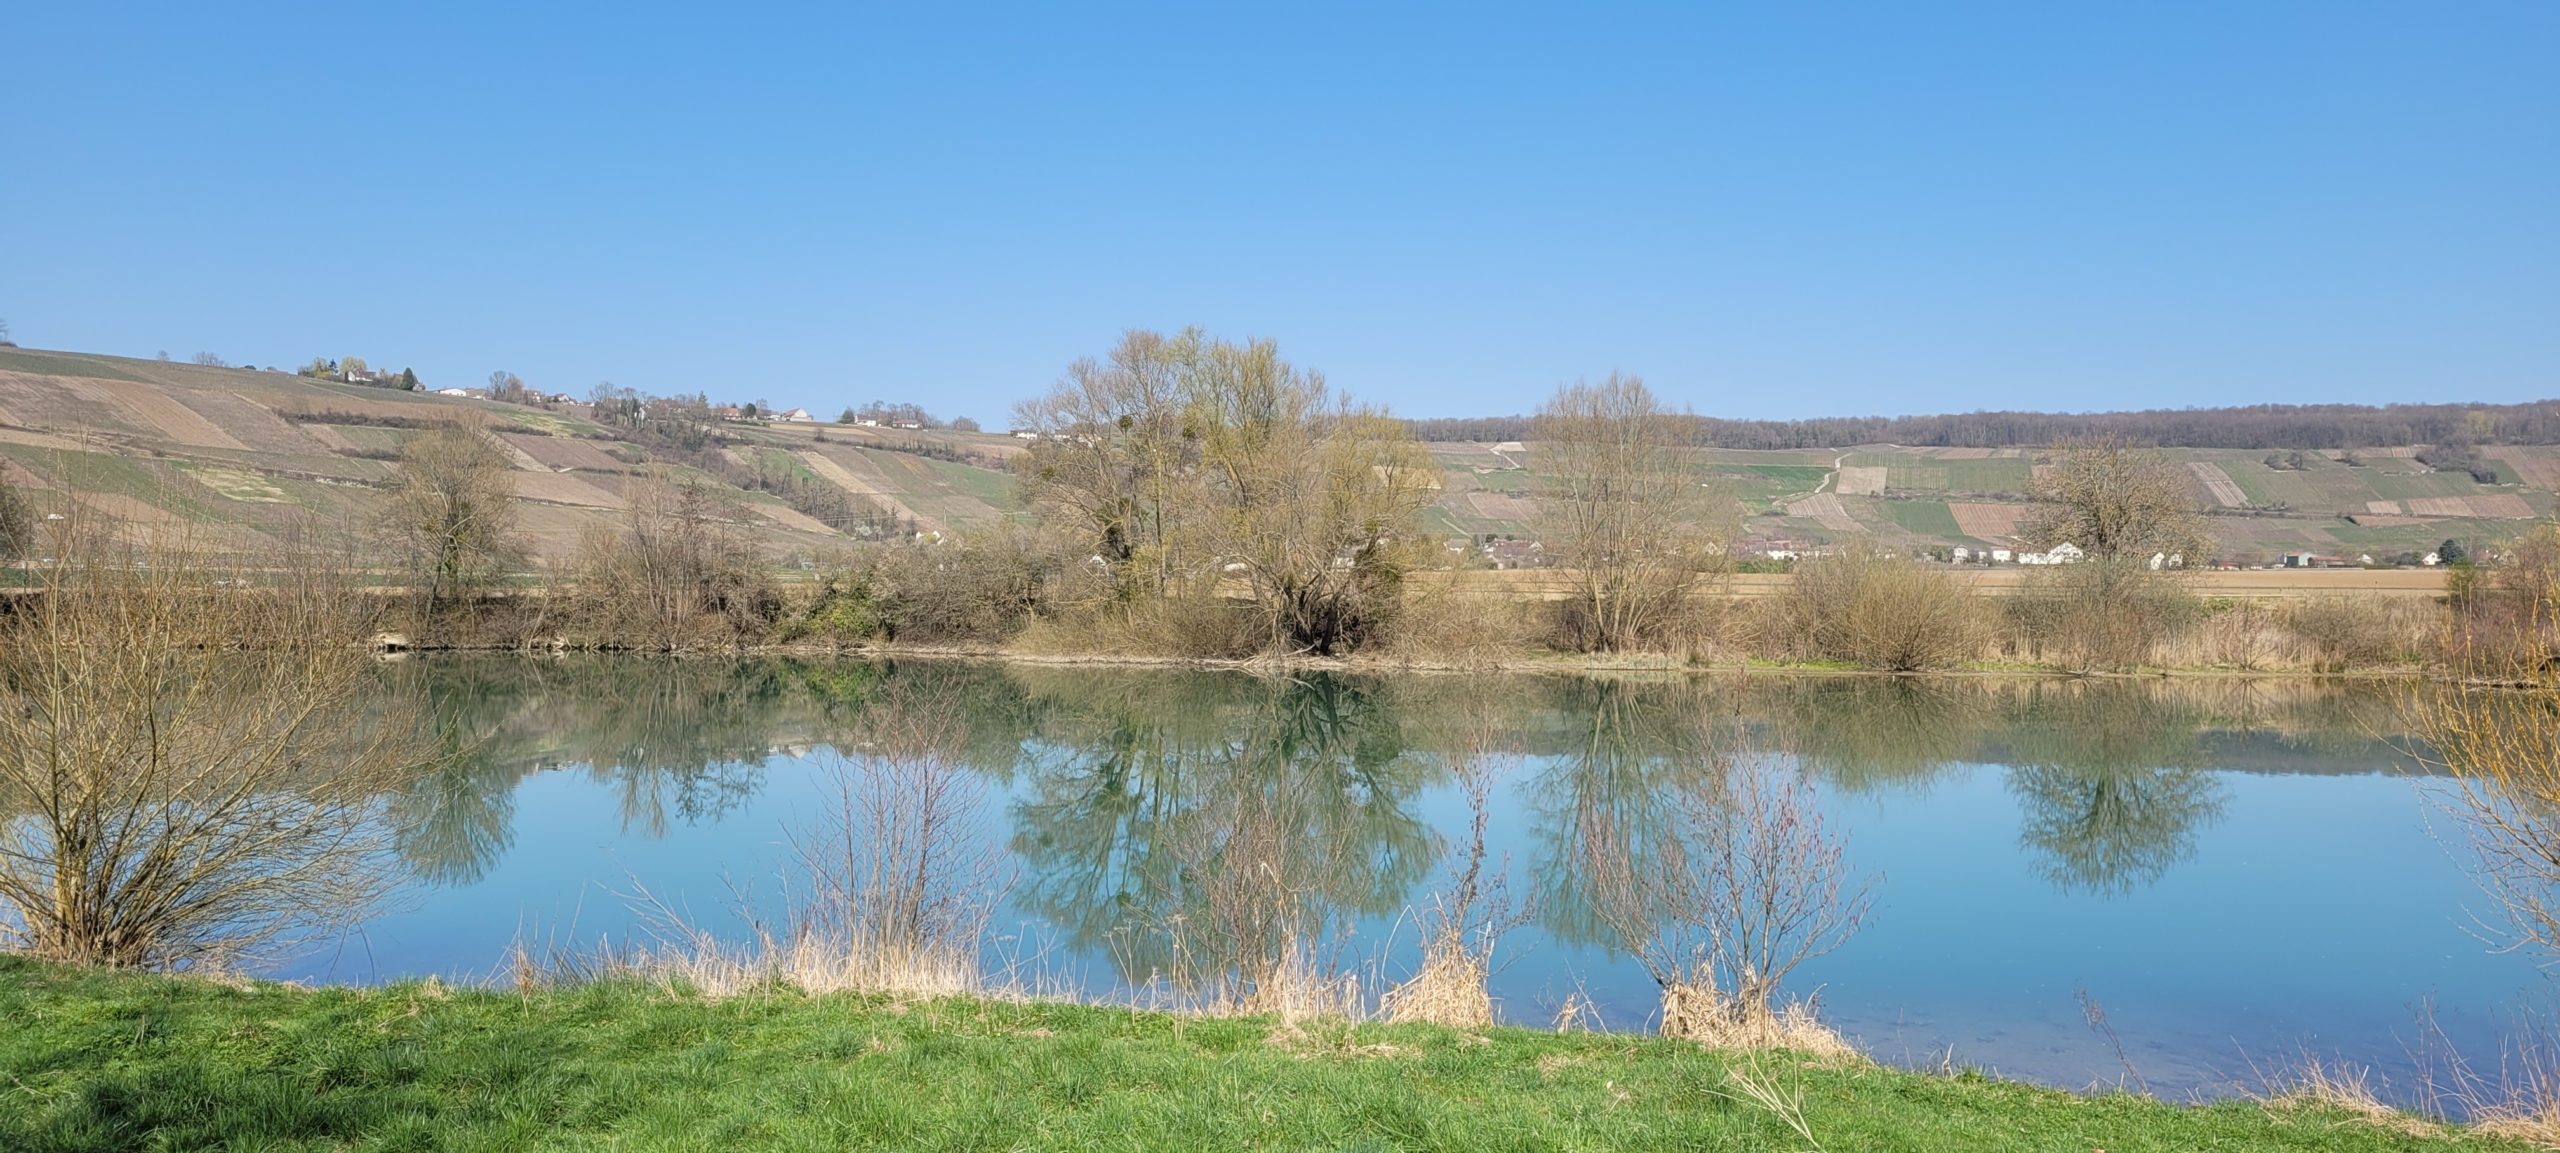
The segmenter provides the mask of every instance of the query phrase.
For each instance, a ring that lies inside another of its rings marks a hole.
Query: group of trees
[[[1051,392],[1020,407],[1017,423],[1047,434],[1024,455],[1020,469],[1029,496],[1100,566],[1106,600],[1120,604],[1215,596],[1231,585],[1254,607],[1271,645],[1329,655],[1380,638],[1400,607],[1402,580],[1417,542],[1414,521],[1437,479],[1419,444],[1385,414],[1333,395],[1321,376],[1289,364],[1271,341],[1229,342],[1188,330],[1172,336],[1133,330],[1104,358],[1078,361]]]
[[[2265,405],[2223,408],[2080,414],[2009,412],[1771,421],[1691,417],[1693,443],[1727,449],[1843,448],[1864,444],[1975,448],[2044,447],[2068,441],[2104,438],[2193,448],[2330,450],[2459,442],[2471,444],[2560,444],[2560,405],[2528,403],[2507,405],[2420,404],[2379,406],[2345,405]],[[1407,423],[1420,439],[1493,442],[1530,439],[1534,417],[1417,419]]]
[[[386,387],[407,391],[418,391],[423,387],[413,370],[405,368],[395,376],[379,376],[363,357],[350,356],[339,359],[316,357],[297,370],[297,375],[314,379],[333,380]],[[208,353],[198,353],[195,363],[222,366],[221,358]]]

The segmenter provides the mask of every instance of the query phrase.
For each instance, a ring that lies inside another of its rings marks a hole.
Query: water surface
[[[796,841],[835,798],[842,755],[878,744],[875,707],[886,698],[938,701],[983,801],[974,831],[1011,875],[987,948],[990,964],[1108,998],[1133,996],[1215,952],[1266,949],[1268,942],[1211,941],[1224,864],[1253,856],[1324,959],[1379,981],[1411,969],[1414,913],[1444,889],[1467,848],[1472,811],[1450,768],[1461,749],[1488,750],[1487,857],[1529,919],[1505,938],[1493,989],[1505,1019],[1543,1026],[1577,992],[1614,1028],[1646,1028],[1658,990],[1594,909],[1587,847],[1603,832],[1639,854],[1666,819],[1663,799],[1743,754],[1808,773],[1859,874],[1879,877],[1873,914],[1861,934],[1789,981],[1867,1051],[1890,1062],[1971,1064],[2067,1087],[2136,1080],[2167,1095],[2230,1093],[2306,1052],[2368,1065],[2405,1090],[2428,1035],[2493,1062],[2499,1035],[2544,986],[2529,958],[2484,944],[2455,829],[2402,749],[2395,688],[2283,681],[2103,682],[1799,678],[1618,680],[1025,668],[956,662],[527,660],[474,657],[411,661],[396,677],[431,695],[444,740],[470,754],[398,798],[403,852],[419,876],[396,908],[281,972],[307,981],[489,975],[518,939],[571,947],[640,933],[636,893],[722,931],[740,931],[742,907],[770,911],[793,882]]]

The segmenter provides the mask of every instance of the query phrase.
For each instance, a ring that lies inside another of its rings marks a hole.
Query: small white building
[[[795,407],[778,415],[775,419],[782,422],[795,423],[816,423],[816,418],[805,408]]]
[[[2433,551],[2424,555],[2420,563],[2426,567],[2435,567],[2442,563],[2441,556]]]
[[[1958,564],[1969,563],[1973,555],[1969,547],[1958,546],[1953,549],[1951,554],[1953,562]]]
[[[1022,440],[1037,440],[1041,435],[1036,431],[1024,429],[1018,429],[1011,432],[1011,437]]]
[[[2084,558],[2084,551],[2068,541],[2057,545],[2046,554],[2051,564],[2068,564],[2077,562]]]
[[[2015,555],[2012,550],[2003,548],[1993,548],[1989,552],[1990,561],[1995,564],[2003,564],[2012,563]]]

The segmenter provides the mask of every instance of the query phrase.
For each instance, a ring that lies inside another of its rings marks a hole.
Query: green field
[[[1902,500],[1888,500],[1881,503],[1885,514],[1896,525],[1919,536],[1941,540],[1972,541],[1959,528],[1951,512],[1945,503]]]
[[[1681,1042],[1627,1035],[1186,1017],[1072,1005],[940,1000],[901,1004],[849,995],[811,997],[779,990],[714,1002],[619,985],[523,994],[414,985],[313,990],[62,969],[0,956],[0,1147],[27,1153],[146,1149],[331,1150],[715,1149],[1082,1150],[1314,1149],[1597,1150],[2084,1151],[2509,1149],[2513,1146],[2410,1122],[2424,1137],[2320,1107],[2238,1101],[2194,1108],[2123,1093],[2077,1095],[1964,1073],[1922,1074],[1773,1054],[1738,1059]],[[1740,1089],[1737,1071],[1800,1100],[1790,1111],[1813,1141]]]

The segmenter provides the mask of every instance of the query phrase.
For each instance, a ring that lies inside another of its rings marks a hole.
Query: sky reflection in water
[[[581,946],[635,931],[629,895],[643,889],[708,925],[734,927],[738,893],[768,904],[787,882],[789,836],[821,802],[834,746],[858,747],[864,707],[893,680],[952,700],[965,724],[967,762],[989,782],[985,832],[1009,846],[1019,871],[989,947],[993,960],[1106,997],[1200,960],[1205,867],[1241,828],[1271,835],[1290,913],[1339,960],[1399,975],[1412,963],[1411,911],[1440,885],[1469,820],[1445,759],[1474,723],[1514,754],[1494,792],[1488,844],[1536,918],[1506,938],[1493,992],[1507,1019],[1543,1025],[1568,992],[1586,991],[1612,1028],[1645,1028],[1656,990],[1593,916],[1573,847],[1596,826],[1643,834],[1665,791],[1739,747],[1797,759],[1812,771],[1860,869],[1883,874],[1876,914],[1861,936],[1790,983],[1881,1060],[1971,1063],[2072,1088],[2127,1078],[2124,1060],[2086,1018],[2082,994],[2100,1004],[2140,1078],[2167,1095],[2228,1092],[2307,1050],[2366,1064],[2405,1085],[2422,1003],[2454,1044],[2487,1061],[2512,1013],[2543,994],[2529,957],[2494,954],[2471,922],[2481,903],[2452,850],[2460,835],[2394,749],[2396,691],[2283,682],[2094,682],[1788,678],[1601,681],[1513,676],[1259,677],[1223,672],[1018,668],[954,662],[843,663],[449,658],[395,670],[401,691],[429,692],[446,739],[471,754],[396,799],[416,886],[361,934],[280,968],[308,981],[493,974],[513,940]],[[1227,941],[1218,964],[1251,965],[1264,945]]]

